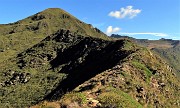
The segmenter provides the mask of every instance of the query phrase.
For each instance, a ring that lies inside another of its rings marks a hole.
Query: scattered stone
[[[144,88],[142,87],[136,87],[136,91],[139,93],[143,92],[144,90]]]
[[[83,58],[81,57],[77,59],[77,60],[79,64],[83,62]]]
[[[161,83],[159,84],[162,88],[166,86],[165,83]]]
[[[16,85],[18,83],[26,83],[30,80],[31,76],[31,74],[29,73],[21,72],[23,73],[18,73],[14,71],[11,71],[11,70],[6,73],[9,73],[5,75],[11,78],[7,79],[9,80],[3,81],[5,82],[0,85],[5,86]]]
[[[88,103],[90,107],[100,107],[101,105],[98,100],[96,100],[92,98],[87,98]]]

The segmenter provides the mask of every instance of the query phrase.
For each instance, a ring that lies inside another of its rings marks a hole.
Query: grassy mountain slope
[[[8,24],[0,25],[0,62],[12,57],[28,48],[29,48],[38,43],[42,40],[47,36],[56,32],[60,29],[64,29],[73,31],[74,34],[86,36],[99,36],[96,38],[110,39],[98,29],[93,27],[92,25],[84,23],[68,13],[63,10],[56,8],[50,8],[43,11],[24,19],[16,22]]]
[[[49,107],[66,107],[89,108],[93,107],[108,108],[113,107],[118,108],[123,107],[138,108],[147,107],[151,108],[156,107],[178,107],[179,94],[179,85],[178,80],[175,75],[172,68],[164,61],[158,56],[154,54],[149,50],[145,48],[140,47],[128,40],[106,41],[99,40],[95,40],[92,38],[95,43],[105,45],[98,45],[98,50],[96,47],[95,49],[90,45],[91,41],[87,38],[85,43],[84,40],[77,44],[77,46],[71,47],[64,51],[65,55],[60,54],[57,61],[65,61],[70,63],[59,71],[59,73],[66,73],[67,75],[66,79],[62,80],[57,87],[50,92],[44,99],[46,100],[31,108],[36,108],[44,106]],[[62,62],[55,65],[57,67],[61,66]],[[71,56],[72,52],[76,55],[73,57]],[[78,46],[79,50],[73,50],[77,48]],[[86,44],[89,47],[85,48]],[[82,60],[81,63],[77,61]],[[78,57],[81,55],[81,59]]]
[[[87,80],[97,74],[97,73],[115,64],[101,64],[106,66],[94,73],[86,73],[85,70],[89,71],[92,70],[98,69],[98,65],[95,61],[100,58],[99,64],[106,63],[109,59],[113,62],[117,61],[119,58],[117,60],[113,61],[115,58],[111,60],[111,59],[107,57],[112,55],[115,50],[111,48],[117,44],[119,46],[123,45],[114,42],[102,40],[94,38],[78,36],[71,35],[74,33],[69,33],[69,30],[61,30],[56,33],[48,37],[42,41],[38,44],[27,50],[17,55],[18,56],[7,61],[4,61],[1,65],[1,79],[1,101],[2,105],[13,107],[22,107],[33,104],[43,99],[45,95],[49,93],[61,84],[59,84],[63,79],[70,80],[78,78],[82,74],[80,70],[84,68],[84,74],[88,74],[84,79],[79,81],[76,85],[68,87],[64,87],[63,86],[64,90],[69,88],[73,89],[84,81]],[[73,68],[77,69],[78,74],[70,76],[66,76],[73,70]],[[99,56],[95,57],[94,54],[99,54]],[[90,66],[92,68],[85,69]],[[100,59],[102,56],[105,59]],[[15,100],[18,103],[14,103]],[[95,60],[93,61],[90,60]]]
[[[165,59],[165,60],[169,62],[169,64],[177,70],[177,74],[179,78],[180,76],[180,64],[179,66],[180,60],[180,47],[173,47],[175,48],[170,48],[162,50],[163,49],[156,49],[156,48],[152,50],[158,53],[158,55],[159,53],[161,57]]]
[[[141,39],[137,39],[126,36],[114,35],[112,35],[112,37],[119,38],[126,38],[131,40],[136,43],[140,45],[148,48],[155,52],[155,53],[159,55],[168,62],[170,66],[174,68],[176,71],[177,76],[180,78],[180,64],[179,66],[180,62],[180,41],[178,40],[167,39],[163,39],[163,38],[159,40],[153,40]]]
[[[177,79],[174,75],[172,70],[165,62],[145,48],[138,47],[138,46],[127,40],[108,41],[96,38],[80,36],[75,36],[67,30],[59,30],[58,32],[46,38],[39,43],[19,54],[15,57],[1,64],[1,86],[1,103],[3,107],[21,107],[30,106],[42,100],[59,100],[56,104],[60,102],[58,105],[65,106],[73,105],[70,103],[76,103],[79,107],[83,106],[90,107],[93,105],[87,103],[91,99],[98,101],[101,107],[115,106],[116,107],[151,107],[155,106],[159,107],[178,106],[178,97],[179,93],[178,89],[179,85]],[[133,103],[135,104],[128,104]]]
[[[75,51],[79,51],[84,50],[85,45],[87,41],[91,41],[88,43],[93,45],[92,46],[96,48],[96,44],[100,44],[95,42],[89,37],[86,38],[82,36],[75,36],[70,33],[69,30],[63,30],[63,29],[52,35],[46,38],[38,44],[35,45],[31,48],[23,52],[18,54],[15,58],[12,58],[0,64],[1,68],[1,73],[0,73],[2,77],[0,78],[2,87],[1,90],[1,101],[3,105],[13,105],[10,107],[23,107],[39,101],[43,99],[45,95],[49,93],[58,83],[62,80],[66,78],[67,74],[68,73],[62,72],[61,74],[60,70],[63,69],[67,69],[67,67],[72,63],[77,62],[79,62],[75,60],[78,59],[80,63],[81,61],[80,62],[82,54],[81,56],[78,52],[66,52],[66,50],[71,49]],[[73,61],[66,61],[66,58],[68,58]],[[76,46],[80,44],[80,45],[83,44],[83,46]],[[18,103],[13,103],[16,101]],[[93,40],[97,40],[99,39],[95,39]],[[76,50],[73,48],[77,48]],[[75,54],[77,54],[77,58],[76,56]],[[5,102],[9,102],[9,104],[7,103]]]
[[[71,15],[64,11],[59,9],[48,9],[39,13],[38,13],[23,20],[10,24],[4,25],[0,25],[0,38],[2,39],[1,43],[0,62],[0,108],[20,108],[33,107],[31,108],[56,107],[91,108],[95,107],[106,108],[115,107],[113,108],[125,107],[135,108],[150,107],[172,107],[174,108],[179,107],[179,88],[180,86],[172,68],[158,56],[154,54],[149,50],[143,47],[138,46],[134,43],[127,39],[113,40],[106,36],[99,30],[91,26],[80,21]]]

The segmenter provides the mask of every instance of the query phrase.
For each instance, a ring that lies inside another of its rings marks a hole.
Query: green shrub
[[[151,75],[152,77],[152,72],[143,64],[141,64],[141,63],[137,61],[133,61],[132,63],[135,67],[144,71],[144,74],[146,78],[146,81],[149,82],[150,80]]]
[[[62,105],[69,105],[71,103],[77,102],[78,104],[82,104],[86,103],[86,99],[87,101],[85,94],[80,92],[70,92],[72,93],[65,94],[60,101]]]
[[[98,99],[102,105],[102,108],[114,107],[117,108],[142,108],[141,104],[139,103],[126,93],[120,90],[118,90],[114,88],[108,88],[105,90],[109,92],[105,92],[99,95],[98,98]]]

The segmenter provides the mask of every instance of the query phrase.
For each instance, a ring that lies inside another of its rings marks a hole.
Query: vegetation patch
[[[139,69],[144,71],[144,74],[146,78],[146,81],[149,82],[150,80],[151,75],[152,77],[152,72],[143,64],[137,61],[132,61],[133,66],[134,66]]]
[[[61,105],[63,106],[67,106],[71,104],[72,103],[76,103],[80,105],[85,104],[87,101],[87,99],[84,93],[78,92],[70,92],[72,93],[68,93],[63,96],[60,101]]]
[[[98,99],[102,105],[101,107],[104,108],[112,108],[110,107],[115,108],[142,108],[142,105],[135,100],[128,94],[118,89],[117,89],[110,87],[111,88],[106,88],[106,91],[108,91],[103,93],[98,96]]]

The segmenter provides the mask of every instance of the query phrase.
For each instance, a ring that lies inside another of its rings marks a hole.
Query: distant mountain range
[[[157,41],[141,40],[133,39],[128,37],[120,39],[115,38],[117,35],[110,37],[107,36],[97,28],[94,28],[91,24],[87,24],[83,22],[61,9],[54,8],[50,8],[36,14],[14,23],[0,25],[0,104],[1,102],[0,108],[72,108],[145,108],[143,107],[152,108],[156,107],[158,108],[171,107],[176,108],[180,107],[179,98],[180,93],[179,88],[180,86],[179,79],[175,73],[179,68],[175,66],[174,61],[176,58],[169,59],[168,57],[178,57],[179,45],[178,41],[162,39]],[[177,48],[177,53],[173,52],[175,48]],[[156,54],[162,54],[161,57]],[[172,50],[171,53],[167,50]]]

